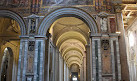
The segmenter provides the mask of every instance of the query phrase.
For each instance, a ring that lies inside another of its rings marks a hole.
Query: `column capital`
[[[43,35],[36,35],[33,37],[37,38],[41,38],[48,39],[47,36]]]
[[[26,39],[24,38],[29,38],[29,35],[22,35],[18,37],[23,38]]]
[[[118,13],[122,13],[122,6],[119,4],[115,4],[115,12]]]
[[[116,37],[120,36],[120,32],[119,34],[115,33],[110,33],[109,36],[112,37]]]
[[[106,34],[100,33],[91,33],[90,37],[100,37],[104,36],[113,37],[115,36],[116,37],[120,35],[120,33],[104,33]]]
[[[91,32],[90,37],[101,37],[101,33],[92,33]]]
[[[41,35],[36,35],[32,36],[26,35],[21,35],[20,38],[23,39],[31,39],[38,38],[42,38],[47,39],[47,36]]]

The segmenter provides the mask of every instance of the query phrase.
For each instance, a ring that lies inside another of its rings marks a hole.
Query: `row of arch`
[[[43,18],[43,20],[39,24],[38,26],[40,27],[37,27],[37,32],[35,32],[39,35],[46,35],[47,32],[50,27],[53,23],[54,22],[58,19],[64,17],[75,17],[79,19],[80,19],[87,24],[89,28],[92,33],[98,33],[98,28],[96,23],[93,17],[89,14],[83,10],[78,8],[71,7],[67,7],[65,8],[60,8],[53,11]],[[11,18],[15,20],[19,23],[21,31],[21,35],[27,35],[27,29],[26,25],[27,26],[23,18],[24,17],[22,17],[18,14],[13,11],[9,10],[0,10],[0,17],[7,17]]]
[[[87,36],[87,34],[77,33],[79,32],[81,31],[79,30],[78,29],[76,34],[76,32],[70,31],[72,32],[70,32],[65,33],[64,31],[64,34],[57,36],[57,40],[56,38],[54,39],[56,43],[56,46],[60,48],[58,49],[62,52],[62,56],[65,60],[66,58],[66,62],[70,65],[67,66],[70,66],[74,64],[78,64],[80,67],[81,62],[82,58],[81,57],[85,56],[81,54],[84,54],[85,46],[86,45],[88,40],[89,40],[89,36]],[[43,19],[39,24],[36,30],[37,30],[35,34],[35,35],[44,36],[42,35],[46,36],[47,33],[52,24],[57,20],[64,17],[73,17],[83,21],[87,26],[88,27],[89,27],[90,32],[94,33],[98,33],[98,28],[96,23],[93,17],[89,14],[82,10],[78,8],[67,7],[65,8],[60,8],[53,11],[43,18]],[[25,23],[24,19],[18,14],[12,11],[6,10],[0,10],[0,17],[6,17],[11,18],[18,22],[18,23],[20,27],[21,32],[21,36],[29,35],[27,34],[28,26],[27,28],[27,23]],[[66,42],[72,40],[80,43],[76,45],[75,45],[70,48],[66,45],[68,45]],[[69,40],[68,39],[65,35],[66,34],[74,34],[74,36]],[[73,40],[76,39],[80,39],[78,38],[74,38],[76,37],[75,35],[79,35],[78,37],[82,38],[79,40]],[[71,49],[71,54],[72,52],[72,51],[77,52],[72,55],[72,53],[70,56],[70,51]],[[64,40],[66,37],[67,41],[65,40]],[[63,33],[63,31],[61,32]],[[86,33],[88,33],[87,31]],[[65,38],[63,38],[64,36]],[[65,48],[66,47],[68,48]],[[76,58],[73,58],[74,57]]]

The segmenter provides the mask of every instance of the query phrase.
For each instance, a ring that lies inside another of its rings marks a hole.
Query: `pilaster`
[[[80,80],[83,81],[84,81],[84,60],[83,58],[83,62],[80,68]]]
[[[44,79],[44,66],[43,68],[44,64],[45,48],[45,37],[41,36],[34,36],[36,37],[28,36],[21,36],[20,39],[21,37],[20,46],[19,60],[18,69],[18,74],[17,81],[27,81],[25,80],[29,81],[27,80],[36,81],[43,81]]]
[[[118,35],[114,34],[116,35],[110,35],[110,43],[111,53],[112,59],[111,57],[112,65],[112,69],[113,77],[113,81],[121,81],[121,65],[120,60],[119,47],[118,36],[120,35],[116,34]]]
[[[101,59],[101,43],[100,45],[101,41],[100,38],[101,34],[91,34],[91,38],[92,50],[92,80],[95,81],[102,81],[102,72]]]
[[[118,39],[119,43],[119,48],[120,52],[119,50],[120,54],[121,68],[121,75],[122,79],[121,80],[129,81],[129,71],[127,61],[127,54],[126,49],[125,36],[125,32],[124,28],[123,21],[122,13],[121,12],[117,12],[119,13],[116,13],[118,28],[118,31],[122,32],[120,34],[119,41]]]
[[[24,71],[25,69],[24,64],[25,66],[24,62],[26,61],[23,61],[27,59],[25,58],[27,53],[27,49],[24,48],[27,48],[27,41],[28,43],[27,39],[21,39],[20,42],[20,50],[19,55],[18,68],[18,72],[17,81],[22,81],[22,79],[24,76],[23,75],[25,71]]]
[[[90,45],[86,45],[86,59],[87,57],[86,62],[86,81],[90,81],[91,80],[90,73],[90,67],[91,69],[90,64]]]
[[[56,55],[55,68],[55,81],[59,81],[59,51],[56,47],[55,51],[56,49]]]
[[[45,38],[41,37],[37,37],[35,41],[36,42],[35,53],[35,58],[34,56],[35,60],[34,64],[35,66],[34,65],[35,70],[34,68],[35,72],[34,71],[35,76],[34,81],[43,81],[44,79],[44,69],[43,65],[44,67],[45,57],[44,59],[45,55]],[[36,78],[37,78],[37,79],[36,80]]]
[[[84,72],[83,74],[84,76],[83,75],[84,81],[86,81],[86,57],[83,57],[83,66]]]

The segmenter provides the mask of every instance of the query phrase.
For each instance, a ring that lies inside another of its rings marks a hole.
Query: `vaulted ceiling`
[[[53,37],[52,39],[54,43],[58,47],[61,54],[68,66],[69,68],[72,64],[76,64],[80,66],[78,67],[80,67],[83,61],[83,57],[85,56],[85,45],[86,45],[88,40],[89,34],[88,32],[90,31],[87,25],[81,20],[77,18],[73,17],[65,17],[61,18],[57,20],[53,24],[50,29],[50,33],[52,33]]]

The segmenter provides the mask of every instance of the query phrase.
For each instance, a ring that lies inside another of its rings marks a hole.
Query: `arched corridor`
[[[50,45],[48,46],[51,46],[49,50],[48,48],[48,51],[52,52],[47,54],[54,54],[47,57],[50,57],[46,59],[52,58],[51,59],[47,61],[54,61],[54,64],[53,62],[48,62],[50,63],[48,69],[49,67],[49,71],[50,71],[50,66],[55,67],[58,65],[55,66],[56,60],[52,60],[56,58],[53,57],[53,55],[57,56],[59,56],[59,68],[62,68],[59,75],[60,78],[59,81],[63,81],[63,78],[64,80],[65,81],[72,81],[71,77],[69,76],[73,76],[74,71],[77,75],[77,77],[79,81],[83,81],[86,80],[86,50],[85,46],[89,43],[89,39],[90,31],[89,27],[81,20],[77,18],[73,17],[64,17],[55,21],[51,26],[48,33],[49,41],[48,39]],[[78,65],[76,71],[75,71],[75,67],[73,70],[73,65]],[[55,49],[59,51],[57,54],[53,52],[53,48],[55,51]],[[53,75],[55,74],[54,71],[53,74],[50,72],[49,72],[49,77],[51,74]],[[46,47],[48,47],[47,44]],[[51,81],[53,81],[52,80],[48,80]],[[50,76],[49,79],[51,78]],[[51,64],[53,63],[53,65]],[[55,70],[57,70],[56,68]],[[53,80],[53,76],[52,77]],[[52,70],[53,71],[53,68]],[[64,75],[64,78],[63,77]]]
[[[136,47],[136,39],[137,11],[136,0],[2,0],[0,3],[0,81],[136,81],[137,79],[136,74],[137,76]]]

